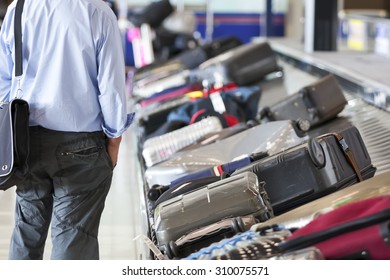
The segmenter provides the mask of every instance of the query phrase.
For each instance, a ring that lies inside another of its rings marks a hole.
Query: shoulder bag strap
[[[15,76],[18,77],[22,75],[23,74],[22,57],[22,30],[21,21],[24,4],[25,0],[18,0],[15,11],[14,20],[14,31],[15,53]]]

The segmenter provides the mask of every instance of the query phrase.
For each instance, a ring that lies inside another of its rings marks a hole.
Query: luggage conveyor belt
[[[387,143],[390,143],[390,113],[364,101],[361,95],[360,89],[361,85],[342,76],[336,75],[344,90],[348,103],[337,119],[329,122],[315,129],[311,132],[314,136],[351,124],[358,128],[365,143],[373,164],[377,169],[376,175],[386,171],[390,169],[390,149],[387,148]],[[296,92],[303,87],[310,84],[320,77],[333,72],[324,70],[324,68],[317,68],[312,65],[308,65],[299,60],[293,59],[287,55],[279,53],[279,62],[284,70],[284,75],[279,79],[262,84],[263,90],[263,95],[260,101],[260,106],[268,106],[282,99],[288,95]],[[148,187],[144,177],[142,175],[145,171],[145,166],[141,163],[141,175],[146,204],[146,209],[148,203],[146,197]],[[156,242],[153,230],[149,230],[145,235],[149,236],[152,241]],[[150,259],[156,259],[156,256],[150,251]],[[149,215],[148,220],[149,225],[154,222]],[[142,163],[142,157],[139,152],[139,159]],[[149,250],[145,247],[145,251]]]
[[[292,94],[304,86],[313,82],[320,76],[326,75],[330,73],[335,75],[343,89],[346,98],[348,103],[337,119],[320,126],[319,128],[314,129],[313,134],[319,134],[329,132],[340,126],[353,125],[358,128],[369,153],[373,164],[377,169],[377,175],[390,169],[390,150],[388,146],[390,143],[390,112],[371,104],[372,96],[365,96],[362,88],[365,81],[360,84],[341,75],[333,72],[331,70],[327,71],[326,66],[318,67],[292,58],[285,54],[280,54],[279,61],[285,72],[285,87]],[[298,74],[300,82],[295,81]]]

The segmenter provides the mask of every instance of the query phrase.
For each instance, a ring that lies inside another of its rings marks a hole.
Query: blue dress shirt
[[[23,68],[24,74],[20,81],[21,97],[30,103],[30,126],[39,125],[52,130],[80,132],[103,131],[107,136],[113,138],[118,137],[129,127],[135,114],[127,114],[127,109],[125,89],[125,70],[123,52],[119,30],[116,17],[107,4],[100,0],[26,0],[22,16]],[[14,75],[14,36],[13,31],[16,0],[9,7],[0,32],[0,101],[8,101],[17,95],[19,82]]]

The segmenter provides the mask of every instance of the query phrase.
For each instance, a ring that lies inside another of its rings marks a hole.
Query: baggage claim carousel
[[[320,52],[312,54],[304,54],[302,45],[283,39],[273,39],[268,42],[277,54],[279,64],[283,70],[278,77],[261,82],[262,92],[259,108],[272,105],[283,99],[287,96],[314,82],[325,75],[332,74],[337,78],[342,88],[348,103],[344,109],[337,118],[309,131],[309,135],[314,136],[333,131],[352,125],[358,128],[371,158],[373,164],[377,169],[375,176],[390,170],[390,86],[390,82],[386,77],[390,71],[390,59],[371,54],[353,53],[348,51],[335,53],[327,52]],[[154,242],[153,230],[151,233],[149,225],[152,221],[148,213],[146,197],[148,186],[143,176],[145,169],[141,162],[141,181],[146,203],[143,211],[148,220],[144,226],[145,234]],[[144,248],[142,258],[151,259],[156,259],[156,252],[149,251],[148,241],[144,240]],[[142,160],[142,156],[138,159]]]

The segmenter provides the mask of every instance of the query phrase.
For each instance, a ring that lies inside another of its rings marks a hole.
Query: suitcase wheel
[[[259,111],[258,115],[258,119],[261,120],[265,118],[267,118],[271,120],[273,120],[272,117],[272,113],[270,107],[267,106],[263,108]]]
[[[325,156],[323,150],[321,146],[315,138],[310,138],[308,142],[308,149],[309,155],[311,159],[315,166],[319,168],[323,168],[325,165]]]
[[[148,198],[152,201],[156,201],[165,191],[169,189],[169,187],[160,185],[153,185],[150,189],[147,194]]]
[[[174,258],[179,256],[179,249],[175,242],[173,241],[169,241],[166,251],[166,255],[167,255],[169,259],[174,259]]]
[[[246,231],[245,230],[245,226],[243,221],[241,217],[235,217],[232,221],[232,228],[235,234],[242,232]]]
[[[298,119],[297,121],[297,125],[298,129],[302,131],[303,132],[307,132],[310,128],[311,124],[309,123],[311,122],[305,119]]]

